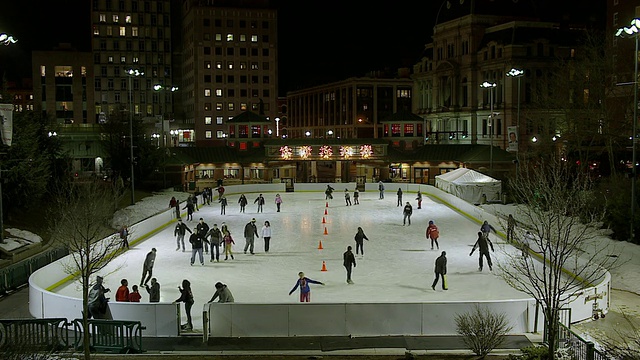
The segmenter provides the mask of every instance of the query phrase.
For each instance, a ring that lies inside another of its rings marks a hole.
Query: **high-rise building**
[[[175,94],[170,91],[157,91],[159,84],[164,89],[169,89],[175,85],[172,74],[171,0],[142,1],[134,0],[92,0],[91,13],[92,48],[95,97],[95,111],[91,122],[96,123],[107,120],[113,116],[127,116],[132,108],[135,118],[149,124],[162,124],[161,119],[174,119],[172,98]],[[165,137],[169,131],[164,125],[156,126],[159,130],[161,127]],[[129,70],[138,70],[138,76],[130,74]]]
[[[277,43],[277,11],[268,7],[268,1],[244,1],[182,0],[181,19],[181,40],[178,44],[178,52],[181,56],[181,88],[180,95],[186,124],[192,125],[195,131],[196,146],[224,146],[228,129],[227,122],[247,110],[266,117],[272,124],[272,128],[276,129],[275,120],[278,114],[277,71],[278,48]]]

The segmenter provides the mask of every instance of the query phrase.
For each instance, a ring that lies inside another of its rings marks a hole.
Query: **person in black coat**
[[[356,268],[356,262],[355,257],[352,251],[352,247],[348,246],[346,251],[343,255],[343,264],[346,269],[347,275],[347,283],[349,284],[353,284],[353,281],[351,280],[352,266]]]
[[[213,227],[209,231],[206,236],[210,239],[211,249],[211,255],[210,262],[214,262],[214,251],[215,253],[215,260],[219,262],[219,251],[220,253],[219,247],[223,239],[223,236],[220,229],[218,228],[217,224],[213,224]]]
[[[408,224],[410,227],[411,223],[411,218],[410,220],[412,213],[412,207],[409,202],[406,202],[406,204],[403,209],[403,226],[406,225],[407,220],[408,220]]]
[[[175,227],[174,232],[174,236],[177,236],[177,246],[176,251],[180,250],[180,246],[182,246],[183,253],[185,250],[184,237],[187,231],[190,233],[193,233],[187,225],[183,223],[181,218],[178,218],[178,221]]]
[[[189,239],[190,244],[191,242],[192,248],[192,253],[190,261],[190,265],[193,265],[195,261],[195,257],[197,253],[198,254],[201,265],[204,266],[203,249],[203,239],[196,233],[192,233],[192,234]]]
[[[188,221],[192,221],[193,220],[194,206],[193,202],[191,200],[187,200],[187,203],[183,209],[183,210],[186,209],[187,211],[187,219]]]
[[[355,234],[354,239],[356,243],[356,253],[357,255],[359,250],[362,255],[364,255],[363,246],[363,241],[365,240],[369,241],[369,240],[363,231],[362,227],[358,227],[356,235]]]
[[[437,284],[440,276],[442,277],[442,290],[449,290],[446,283],[447,261],[446,256],[446,252],[442,250],[441,256],[438,257],[435,262],[435,278],[432,284],[432,288],[434,291]]]
[[[228,201],[225,195],[220,195],[219,200],[218,200],[221,205],[220,212],[221,215],[225,215],[226,213],[226,206],[228,205]],[[244,212],[244,206],[241,206],[241,211]],[[245,206],[246,204],[246,198],[245,200]]]
[[[240,212],[244,213],[245,212],[245,208],[248,202],[248,201],[245,195],[243,194],[242,193],[238,201],[238,202],[240,205]]]
[[[245,225],[244,231],[245,243],[244,252],[246,255],[248,248],[253,256],[254,253],[254,243],[255,237],[259,238],[257,231],[257,226],[255,225],[256,219],[252,218],[250,222]]]
[[[265,204],[265,200],[263,196],[263,194],[259,194],[259,195],[254,201],[254,203],[257,203],[257,211],[258,213],[263,212],[263,205]]]
[[[204,249],[205,253],[208,253],[208,245],[207,234],[209,230],[209,225],[204,222],[203,218],[200,218],[198,223],[196,227],[196,231],[203,241]]]
[[[183,324],[181,327],[185,330],[191,330],[193,329],[191,313],[191,309],[194,303],[194,298],[189,281],[185,279],[182,282],[182,287],[178,287],[181,294],[179,298],[174,301],[174,303],[181,302],[185,302],[185,310],[187,317],[187,324]]]
[[[488,233],[478,232],[478,238],[472,249],[472,250],[469,256],[472,256],[473,252],[479,247],[479,271],[482,271],[483,267],[483,257],[486,257],[488,266],[490,271],[492,271],[492,263],[491,258],[489,252],[489,246],[494,253],[493,243],[488,239]]]

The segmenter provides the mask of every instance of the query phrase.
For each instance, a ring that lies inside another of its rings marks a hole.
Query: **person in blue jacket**
[[[299,272],[299,278],[296,283],[296,284],[293,288],[289,293],[290,296],[300,286],[300,302],[310,302],[310,289],[309,284],[311,283],[315,284],[326,285],[324,283],[307,278],[303,272]]]

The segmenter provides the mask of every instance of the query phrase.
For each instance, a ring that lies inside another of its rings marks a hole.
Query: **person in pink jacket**
[[[280,208],[282,203],[282,199],[280,195],[281,194],[276,194],[275,199],[275,203],[277,207],[277,212],[280,212]]]

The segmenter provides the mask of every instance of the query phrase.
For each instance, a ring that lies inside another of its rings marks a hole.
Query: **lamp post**
[[[280,135],[279,134],[279,124],[280,118],[278,117],[275,118],[276,126],[276,136],[278,139]]]
[[[129,121],[130,143],[130,154],[131,176],[131,205],[135,205],[135,192],[134,169],[134,161],[133,128],[133,102],[132,81],[134,77],[143,76],[145,72],[139,71],[141,70],[131,68],[126,70],[125,72],[129,78],[129,99],[130,111],[129,113],[130,117]]]
[[[164,101],[160,101],[161,124],[163,143],[163,147],[166,147],[166,132],[164,124],[164,111],[166,111],[166,105],[163,112],[163,105]],[[166,87],[160,84],[155,84],[153,87],[154,90],[158,92],[161,91],[176,92],[179,88],[176,86],[166,86]]]
[[[506,75],[510,77],[513,77],[517,78],[517,87],[518,85],[517,94],[517,115],[516,126],[517,130],[516,147],[516,179],[520,178],[519,177],[519,156],[520,130],[520,113],[521,91],[521,78],[524,74],[523,70],[515,68],[512,68]]]
[[[495,83],[493,83],[486,81],[479,86],[482,88],[489,89],[490,112],[489,119],[489,123],[490,149],[490,174],[493,174],[493,125],[493,89],[498,85]]]
[[[634,67],[634,79],[632,83],[634,87],[633,108],[632,131],[632,171],[631,194],[631,210],[630,233],[630,241],[634,241],[635,237],[634,232],[635,208],[635,190],[637,177],[636,162],[636,136],[637,128],[638,90],[638,41],[638,35],[640,28],[640,19],[632,19],[629,27],[619,28],[616,33],[616,37],[631,38],[635,38]]]

